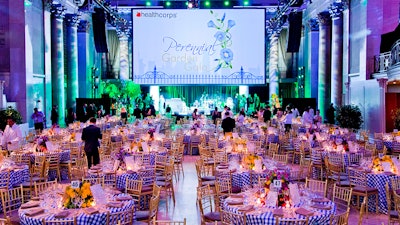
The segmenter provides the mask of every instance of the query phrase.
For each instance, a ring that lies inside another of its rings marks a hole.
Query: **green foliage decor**
[[[22,117],[19,111],[18,111],[10,106],[9,107],[5,109],[0,111],[0,129],[4,131],[5,128],[7,124],[7,117],[12,117],[17,124],[21,124],[22,122]]]
[[[363,120],[361,112],[358,106],[354,105],[342,105],[344,106],[340,106],[336,107],[336,121],[338,122],[339,126],[345,128],[349,128],[357,130],[360,129],[363,122]]]

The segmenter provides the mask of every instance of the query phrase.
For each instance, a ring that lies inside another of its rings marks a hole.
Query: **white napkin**
[[[300,202],[300,195],[298,187],[299,186],[295,183],[290,183],[289,186],[290,194],[290,198],[292,201],[294,205],[298,205]]]
[[[269,207],[275,207],[277,203],[278,197],[278,193],[275,191],[269,191],[269,192],[266,199],[266,206]]]
[[[392,171],[391,168],[391,164],[388,162],[382,162],[381,164],[384,171],[385,172],[391,172]]]
[[[117,171],[119,167],[120,163],[120,161],[119,160],[115,160],[113,167],[113,171]]]
[[[143,152],[149,152],[149,150],[148,146],[146,142],[142,142],[142,146]]]

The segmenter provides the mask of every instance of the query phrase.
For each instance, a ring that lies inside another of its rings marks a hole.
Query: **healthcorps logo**
[[[177,18],[177,13],[166,13],[153,11],[151,12],[145,12],[139,11],[136,13],[136,17],[140,18],[141,17],[148,17],[161,18],[172,19]]]

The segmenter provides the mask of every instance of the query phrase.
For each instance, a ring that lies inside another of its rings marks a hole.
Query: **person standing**
[[[51,118],[50,118],[52,122],[53,127],[54,125],[58,125],[59,116],[58,111],[58,106],[56,105],[55,104],[52,108],[51,114]]]
[[[326,118],[328,123],[331,124],[335,124],[335,109],[333,105],[333,104],[332,102],[326,112]]]
[[[72,107],[68,108],[67,117],[66,116],[67,127],[70,124],[74,123],[76,118],[76,116],[75,112],[74,112]]]
[[[22,139],[22,132],[20,128],[15,122],[15,120],[11,117],[7,117],[7,125],[4,131],[2,141],[2,146],[8,150],[11,151],[19,149],[19,144]]]
[[[270,111],[270,106],[267,106],[267,107],[263,114],[263,119],[266,124],[268,121],[270,121],[272,114],[271,109]]]
[[[212,112],[212,116],[213,124],[217,125],[217,119],[220,118],[220,115],[218,111],[218,107],[215,107],[214,111]]]
[[[142,119],[142,113],[140,109],[139,110],[139,106],[137,103],[136,106],[134,110],[133,114],[136,118],[137,119]]]
[[[96,165],[100,163],[100,160],[98,148],[100,146],[99,141],[99,139],[102,139],[102,136],[100,128],[95,125],[97,120],[93,117],[89,119],[89,126],[85,127],[82,132],[82,136],[81,138],[85,143],[84,149],[87,157],[88,164],[88,168],[91,168],[92,164]],[[93,160],[92,162],[92,158],[93,156]]]
[[[232,137],[232,133],[234,128],[235,128],[235,121],[234,119],[230,117],[230,113],[228,111],[226,112],[225,113],[225,119],[222,120],[221,126],[223,130],[225,137]]]
[[[44,114],[40,111],[38,111],[38,108],[34,108],[34,112],[31,116],[32,121],[33,119],[34,125],[34,129],[38,131],[42,131],[44,127],[43,123],[44,121]]]
[[[198,111],[196,107],[192,113],[192,118],[193,120],[197,120],[199,116],[197,115],[197,111]]]

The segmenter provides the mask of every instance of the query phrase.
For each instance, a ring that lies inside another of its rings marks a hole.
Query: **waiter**
[[[96,165],[100,163],[99,153],[98,148],[100,146],[99,141],[99,139],[102,139],[102,136],[100,128],[95,125],[97,120],[93,117],[89,119],[90,125],[83,129],[82,134],[82,140],[86,142],[85,143],[84,149],[87,157],[88,164],[88,168],[91,168],[92,164]],[[93,163],[92,160],[92,156],[93,158]]]

